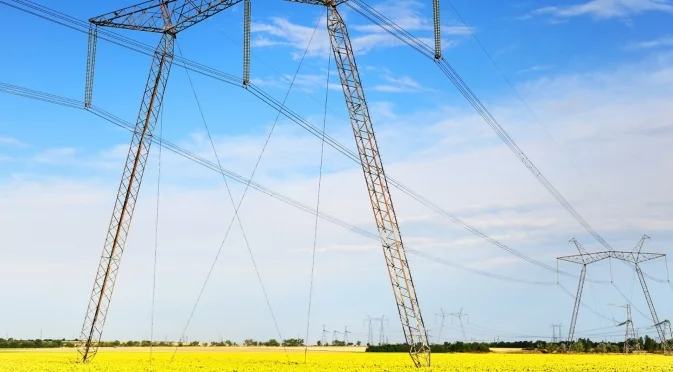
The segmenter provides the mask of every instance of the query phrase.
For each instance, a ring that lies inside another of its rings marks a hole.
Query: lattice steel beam
[[[164,34],[154,55],[135,129],[129,149],[110,224],[81,333],[78,351],[83,362],[93,358],[97,352],[117,276],[142,178],[152,142],[151,137],[156,124],[173,58],[174,35]]]
[[[573,342],[574,333],[580,305],[581,301],[581,297],[583,292],[583,288],[585,280],[587,268],[587,264],[583,264],[578,284],[577,292],[575,298],[575,302],[571,319],[569,330],[568,339],[568,344]]]
[[[410,355],[416,367],[430,366],[430,350],[427,333],[423,320],[400,231],[377,143],[365,96],[347,28],[336,7],[344,1],[332,0],[291,0],[289,1],[327,6],[327,28],[349,115],[372,208],[377,226],[392,287],[405,338],[410,348]]]
[[[150,0],[89,19],[92,24],[103,26],[150,32],[175,34],[192,26],[197,23],[226,9],[244,0]]]
[[[90,19],[92,26],[89,35],[89,47],[87,59],[87,75],[85,91],[85,107],[89,108],[91,104],[95,59],[97,26],[105,26],[162,33],[162,38],[154,53],[139,112],[106,238],[82,328],[77,349],[82,362],[88,362],[96,355],[104,327],[121,261],[151,144],[153,133],[161,108],[163,97],[174,56],[174,44],[177,33],[243,0],[216,1],[172,0],[152,0]]]

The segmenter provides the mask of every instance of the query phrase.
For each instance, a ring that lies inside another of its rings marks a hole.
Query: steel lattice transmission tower
[[[435,344],[441,344],[442,338],[442,332],[444,328],[446,315],[451,315],[447,313],[441,308],[440,307],[440,312],[439,314],[435,314],[435,321],[438,316],[441,317],[440,329],[439,330]]]
[[[646,235],[643,236],[632,251],[607,251],[588,253],[575,238],[571,239],[581,254],[577,255],[559,257],[556,259],[578,264],[582,264],[582,270],[579,281],[568,338],[568,343],[572,342],[583,288],[586,274],[586,265],[606,259],[617,259],[633,265],[637,274],[656,329],[663,349],[664,353],[669,353],[669,347],[666,337],[666,331],[664,327],[666,321],[660,322],[650,295],[640,263],[654,259],[661,258],[665,258],[666,254],[656,253],[645,253],[641,251],[645,240],[651,239]]]
[[[328,331],[327,332],[326,327],[327,326],[323,325],[322,335],[321,338],[321,342],[322,346],[326,346],[327,342],[327,338],[326,335]]]
[[[345,23],[336,7],[346,0],[287,0],[293,2],[327,6],[327,28],[351,123],[381,242],[405,338],[410,348],[411,358],[417,367],[430,365],[430,350],[427,333],[423,320],[400,231],[377,143],[351,43]]]
[[[81,333],[78,349],[82,362],[87,362],[95,356],[101,337],[132,218],[151,144],[153,133],[161,107],[164,93],[173,59],[175,38],[178,33],[234,5],[243,0],[150,0],[90,19],[91,27],[89,38],[85,95],[85,107],[89,108],[91,104],[95,59],[97,27],[102,26],[158,33],[163,35],[154,53],[139,112],[106,238]]]
[[[463,309],[461,308],[462,309],[458,312],[449,313],[449,315],[453,318],[454,317],[458,318],[462,333],[464,341],[468,342],[466,335],[462,318],[467,316],[468,320],[468,324],[469,322],[469,314],[463,313]]]
[[[618,323],[617,326],[625,325],[626,331],[625,329],[624,353],[627,354],[632,350],[631,343],[632,341],[635,342],[635,347],[632,349],[640,350],[640,344],[635,332],[635,329],[633,323],[630,303],[625,305],[614,305],[612,306],[622,307],[626,309],[627,319],[623,322]]]

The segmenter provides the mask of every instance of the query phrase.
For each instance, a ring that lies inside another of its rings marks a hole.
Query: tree
[[[318,345],[316,346],[322,346],[321,343],[321,342],[319,339],[316,344]]]
[[[608,351],[608,345],[603,342],[602,342],[595,348],[596,352],[601,353],[607,353]]]
[[[275,339],[270,339],[269,341],[265,343],[265,346],[274,347],[280,346],[280,343]]]
[[[644,349],[649,352],[655,351],[658,347],[657,342],[648,335],[645,335],[644,344]]]
[[[357,341],[356,344],[358,347],[361,346],[361,341]]]
[[[302,339],[286,339],[285,341],[284,339],[282,344],[283,346],[294,347],[303,346],[304,344],[304,340]]]
[[[579,339],[572,345],[571,350],[576,353],[583,353],[585,350],[585,346],[581,339],[580,341]]]
[[[244,346],[257,346],[257,342],[252,339],[245,339],[243,343]]]

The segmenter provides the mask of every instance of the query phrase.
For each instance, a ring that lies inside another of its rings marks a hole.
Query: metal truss
[[[84,362],[95,356],[102,333],[118,272],[140,186],[151,144],[151,138],[160,110],[164,92],[173,58],[174,35],[164,34],[154,55],[139,114],[130,146],[107,235],[81,333],[78,350]]]
[[[616,325],[619,326],[626,325],[625,330],[624,353],[627,354],[633,350],[640,350],[640,343],[636,336],[635,329],[633,323],[630,303],[625,305],[613,305],[615,306],[622,307],[626,309],[627,315],[627,320]],[[635,347],[630,346],[635,341]]]
[[[99,26],[103,26],[150,32],[175,34],[244,0],[221,0],[215,1],[199,0],[150,0],[135,5],[98,16],[90,19],[91,23]]]
[[[139,112],[128,153],[109,227],[82,328],[77,349],[82,362],[88,362],[96,355],[105,323],[127,238],[145,167],[150,150],[154,129],[158,119],[168,78],[174,57],[174,43],[178,32],[242,0],[232,1],[196,1],[152,0],[94,18],[89,21],[95,26],[90,29],[87,62],[87,75],[85,91],[85,108],[91,107],[96,45],[97,26],[105,26],[163,33],[162,37],[154,53]],[[173,8],[169,10],[169,4],[173,4]]]
[[[393,291],[405,338],[410,348],[410,355],[416,367],[430,366],[430,349],[427,335],[399,228],[373,128],[347,28],[336,7],[344,1],[332,0],[290,0],[290,1],[316,5],[323,5],[327,7],[327,25],[330,41],[341,83],[371,203],[376,222]]]
[[[633,264],[638,277],[656,329],[664,352],[669,354],[670,350],[666,336],[666,331],[664,327],[665,322],[660,322],[645,280],[645,276],[640,267],[640,263],[658,258],[665,258],[666,254],[654,253],[647,253],[641,252],[644,242],[651,238],[644,234],[636,246],[632,251],[607,251],[588,253],[575,238],[571,239],[581,254],[559,257],[556,259],[568,262],[583,265],[574,306],[568,338],[568,342],[572,342],[581,298],[582,290],[584,283],[587,265],[593,263],[606,259],[616,259]]]

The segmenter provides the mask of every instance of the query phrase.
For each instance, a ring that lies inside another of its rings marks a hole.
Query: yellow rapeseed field
[[[197,352],[179,351],[171,362],[172,353],[167,351],[156,352],[151,367],[148,352],[100,352],[92,363],[84,365],[75,363],[75,355],[71,352],[0,351],[0,372],[45,372],[88,371],[92,372],[131,371],[197,371],[201,372],[220,371],[252,372],[279,371],[303,371],[307,372],[330,371],[411,371],[416,369],[411,366],[410,358],[406,354],[313,352],[308,354],[308,363],[304,364],[304,357],[302,352],[291,352],[287,354],[280,352]],[[653,355],[575,355],[503,354],[494,353],[490,354],[436,354],[432,356],[434,366],[428,370],[440,372],[459,371],[482,372],[595,372],[634,371],[657,372],[673,371],[673,357]]]

